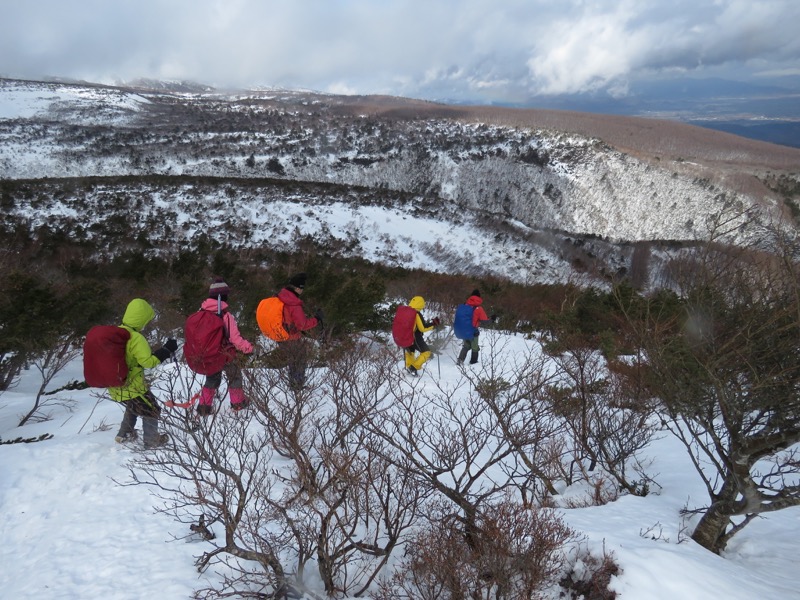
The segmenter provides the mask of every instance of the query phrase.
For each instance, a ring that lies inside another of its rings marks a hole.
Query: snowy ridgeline
[[[333,513],[327,548],[344,552],[332,572],[334,583],[354,594],[382,558],[363,549],[386,544],[390,531],[378,514],[401,516],[400,541],[370,589],[393,572],[401,572],[419,528],[435,532],[437,523],[459,530],[459,509],[439,492],[446,487],[473,501],[483,493],[486,506],[542,497],[541,484],[513,451],[498,433],[498,419],[513,413],[494,414],[478,397],[492,398],[489,380],[533,410],[533,396],[515,393],[519,372],[540,373],[525,384],[570,388],[568,374],[534,341],[487,330],[480,363],[463,371],[454,362],[459,347],[448,337],[418,379],[404,374],[396,350],[384,356],[379,341],[367,347],[369,360],[332,361],[311,371],[309,393],[295,396],[283,385],[279,369],[249,369],[247,390],[257,406],[246,413],[232,413],[225,399],[217,399],[218,414],[208,426],[193,433],[187,431],[186,408],[164,409],[163,427],[173,438],[164,450],[144,452],[138,444],[115,445],[113,439],[123,411],[97,392],[64,390],[47,397],[46,420],[17,428],[18,417],[29,409],[40,383],[35,370],[27,371],[18,387],[0,396],[0,438],[54,436],[42,442],[0,446],[0,518],[3,546],[0,587],[7,598],[188,598],[194,591],[220,586],[223,578],[240,576],[238,568],[264,573],[253,561],[229,559],[227,564],[215,560],[199,575],[194,560],[225,544],[225,529],[219,519],[222,505],[233,508],[241,492],[247,496],[236,539],[240,547],[262,552],[272,547],[292,585],[307,592],[308,598],[325,596],[316,549],[320,522]],[[571,450],[574,439],[556,413],[544,411],[526,416],[523,410],[509,422],[520,424],[533,416],[541,453],[533,465],[552,470],[556,509],[551,514],[576,534],[563,544],[558,576],[570,571],[576,580],[593,569],[591,557],[611,556],[620,570],[609,582],[618,599],[800,598],[800,578],[794,560],[800,515],[796,508],[765,515],[735,537],[722,557],[712,554],[687,538],[696,516],[681,514],[684,509],[702,508],[709,499],[682,445],[652,421],[648,439],[635,456],[651,488],[645,497],[621,493],[603,468],[581,475]],[[186,400],[201,384],[176,363],[167,363],[151,372],[153,386],[161,400]],[[399,477],[398,468],[383,459],[404,447],[410,463],[438,470],[439,490]],[[202,445],[212,454],[206,456],[241,474],[248,487],[237,493],[234,478],[215,473],[197,451]],[[56,377],[54,389],[83,376],[79,359]],[[607,376],[600,358],[590,357],[594,377]],[[445,557],[449,547],[443,540],[428,560]],[[401,507],[419,501],[427,508],[404,514]],[[558,598],[558,587],[548,587],[541,597]],[[593,506],[598,494],[609,502]],[[254,535],[270,545],[257,546]],[[157,485],[128,485],[136,480]]]
[[[510,219],[536,230],[554,230],[621,240],[693,240],[707,237],[710,220],[731,205],[756,206],[758,223],[777,221],[782,208],[762,195],[743,194],[740,180],[729,188],[719,182],[711,184],[708,171],[678,155],[647,161],[622,153],[599,141],[558,132],[463,122],[453,118],[366,115],[339,103],[334,97],[316,97],[297,94],[252,96],[208,94],[172,94],[3,80],[0,84],[0,178],[21,179],[135,175],[159,175],[278,179],[365,187],[379,197],[385,190],[441,199],[442,204]],[[745,228],[731,235],[748,237]]]
[[[591,252],[600,266],[596,271],[614,272],[630,264],[632,248],[592,240],[577,246],[567,235],[537,233],[519,223],[501,222],[466,211],[459,212],[401,197],[391,205],[378,205],[368,191],[357,194],[325,191],[323,202],[313,188],[293,191],[268,185],[227,188],[236,192],[217,195],[217,189],[200,184],[152,185],[132,183],[121,184],[87,184],[67,195],[59,194],[50,183],[29,183],[2,218],[10,230],[21,226],[33,231],[46,227],[77,243],[90,243],[99,257],[138,249],[129,231],[146,232],[150,245],[146,253],[174,254],[178,248],[189,247],[204,234],[232,248],[287,247],[306,235],[332,255],[361,258],[375,263],[447,273],[460,273],[476,277],[493,274],[522,283],[592,282],[590,275],[571,274],[571,262],[578,256],[587,264],[592,264]]]

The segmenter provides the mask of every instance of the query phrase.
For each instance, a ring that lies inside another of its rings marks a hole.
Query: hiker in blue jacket
[[[462,346],[457,362],[462,365],[468,353],[471,349],[470,365],[478,363],[480,326],[481,322],[490,320],[482,306],[482,299],[479,289],[475,289],[465,303],[457,307],[454,323],[454,332],[457,338],[462,339]]]

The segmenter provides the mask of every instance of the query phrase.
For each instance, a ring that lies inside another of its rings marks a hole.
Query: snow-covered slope
[[[72,229],[75,220],[87,222],[109,210],[98,198],[116,191],[136,200],[127,205],[132,219],[165,224],[184,241],[200,229],[215,230],[221,218],[238,244],[284,243],[297,233],[331,237],[370,259],[419,267],[417,257],[436,268],[495,274],[532,281],[563,280],[577,256],[583,265],[589,257],[599,263],[592,270],[613,273],[626,266],[631,253],[622,246],[577,250],[569,245],[576,237],[603,246],[599,238],[612,242],[706,239],[720,213],[731,219],[730,242],[755,237],[763,225],[784,222],[785,199],[769,189],[750,165],[727,168],[723,175],[681,156],[638,157],[592,137],[548,129],[476,121],[469,111],[399,99],[359,99],[275,90],[245,93],[187,93],[68,84],[0,80],[0,180],[127,177],[103,182],[103,190],[73,197],[68,184],[55,191],[49,183],[50,202],[39,196],[38,207],[21,195],[6,191],[7,218]],[[279,182],[314,184],[286,196]],[[185,177],[206,178],[198,198],[195,183],[186,184]],[[800,150],[797,170],[788,172],[789,181],[800,181]],[[457,238],[473,240],[467,247],[454,245]],[[416,207],[425,207],[424,219]]]
[[[52,434],[53,438],[37,443],[3,445],[0,454],[0,553],[3,563],[0,580],[4,598],[78,599],[93,598],[178,600],[190,597],[194,590],[217,584],[228,571],[219,566],[200,575],[193,566],[196,558],[212,549],[224,536],[220,523],[210,525],[218,540],[204,541],[189,530],[189,526],[156,511],[165,509],[165,502],[147,492],[157,488],[131,484],[129,462],[141,455],[141,445],[115,445],[114,438],[122,413],[118,405],[88,390],[62,390],[47,399],[49,420],[16,427],[20,415],[30,410],[41,380],[31,368],[16,389],[2,394],[3,411],[0,415],[0,436],[3,440]],[[690,464],[688,454],[676,438],[663,435],[645,450],[643,458],[659,483],[658,492],[644,497],[626,496],[605,505],[560,509],[560,513],[594,553],[609,552],[621,569],[610,584],[621,600],[789,599],[800,599],[800,573],[796,568],[795,550],[800,521],[800,509],[792,508],[763,515],[735,537],[722,557],[711,553],[687,539],[687,520],[698,517],[681,513],[704,502],[706,492]],[[466,394],[463,376],[454,362],[458,348],[454,345],[444,352],[439,365],[429,364],[419,381],[419,391],[461,388],[452,398],[459,403]],[[522,356],[539,349],[535,341],[488,331],[484,361],[497,348],[510,355]],[[55,389],[82,375],[82,364],[76,360],[51,385]],[[591,492],[583,483],[562,490],[564,497],[580,499]],[[253,417],[234,416],[225,402],[218,402],[218,426],[223,421]],[[155,369],[154,381],[165,379],[176,367],[173,363]],[[323,593],[309,568],[306,583],[319,598]],[[165,400],[165,391],[159,388],[157,394]],[[176,413],[186,409],[164,409]]]

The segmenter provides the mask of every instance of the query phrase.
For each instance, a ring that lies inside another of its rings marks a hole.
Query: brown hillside
[[[483,106],[453,106],[418,100],[380,96],[360,96],[342,99],[342,104],[349,105],[349,110],[398,118],[449,118],[508,126],[571,133],[600,140],[621,151],[643,159],[697,162],[710,166],[713,162],[717,167],[746,166],[748,171],[756,172],[765,170],[788,171],[800,171],[800,149],[763,142],[709,129],[669,120],[552,110],[524,109]]]

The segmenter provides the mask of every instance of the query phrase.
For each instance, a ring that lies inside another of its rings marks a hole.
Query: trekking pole
[[[437,326],[436,335],[436,339],[433,345],[435,349],[435,353],[437,358],[437,364],[438,376],[441,380],[441,369],[440,356],[442,349],[442,341],[441,336],[439,332],[439,328]]]

